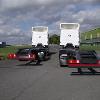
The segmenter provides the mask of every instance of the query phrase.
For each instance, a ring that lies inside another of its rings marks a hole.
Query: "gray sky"
[[[48,26],[49,28],[49,33],[60,33],[59,26],[60,23],[65,22],[65,23],[74,22],[80,23],[80,30],[81,32],[89,30],[93,28],[100,27],[100,0],[0,0],[0,41],[7,41],[7,43],[21,44],[25,44],[31,43],[31,33],[32,35],[31,28],[33,26],[38,26],[36,25],[43,26]]]

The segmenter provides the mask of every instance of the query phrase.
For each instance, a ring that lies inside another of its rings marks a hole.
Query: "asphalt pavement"
[[[36,65],[33,63],[29,65],[25,65],[26,62],[21,62],[14,60],[4,60],[0,61],[0,100],[100,100],[100,75],[71,75],[71,72],[75,71],[77,69],[72,69],[65,67],[64,68],[59,66],[58,52],[59,48],[57,45],[55,46],[50,47],[51,55],[51,59],[47,61],[43,61],[40,65]],[[97,70],[99,70],[98,68]]]

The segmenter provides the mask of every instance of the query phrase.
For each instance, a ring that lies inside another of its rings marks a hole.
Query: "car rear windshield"
[[[81,51],[80,54],[81,57],[84,58],[96,58],[95,52],[91,51]]]
[[[58,53],[62,54],[66,54],[66,50],[60,50],[60,52]]]
[[[19,54],[28,54],[29,50],[30,49],[21,49],[16,53]]]
[[[75,52],[76,51],[70,50],[62,50],[58,53],[61,55],[62,54],[72,55],[76,55]]]

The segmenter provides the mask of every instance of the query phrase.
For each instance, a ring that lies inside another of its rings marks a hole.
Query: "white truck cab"
[[[60,23],[60,31],[61,29],[60,38],[60,46],[66,46],[67,44],[71,44],[75,47],[79,47],[80,43],[79,42],[79,29],[80,25],[77,23]]]
[[[37,27],[32,27],[32,46],[38,46],[36,45],[41,44],[45,47],[46,46],[48,46],[48,27],[42,26],[35,26]]]

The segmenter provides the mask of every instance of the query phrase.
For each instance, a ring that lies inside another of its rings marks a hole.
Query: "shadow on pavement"
[[[49,55],[52,56],[52,55],[58,53],[56,52],[49,52]]]
[[[32,63],[34,64],[20,64],[15,66],[42,66],[44,64],[36,64]]]

